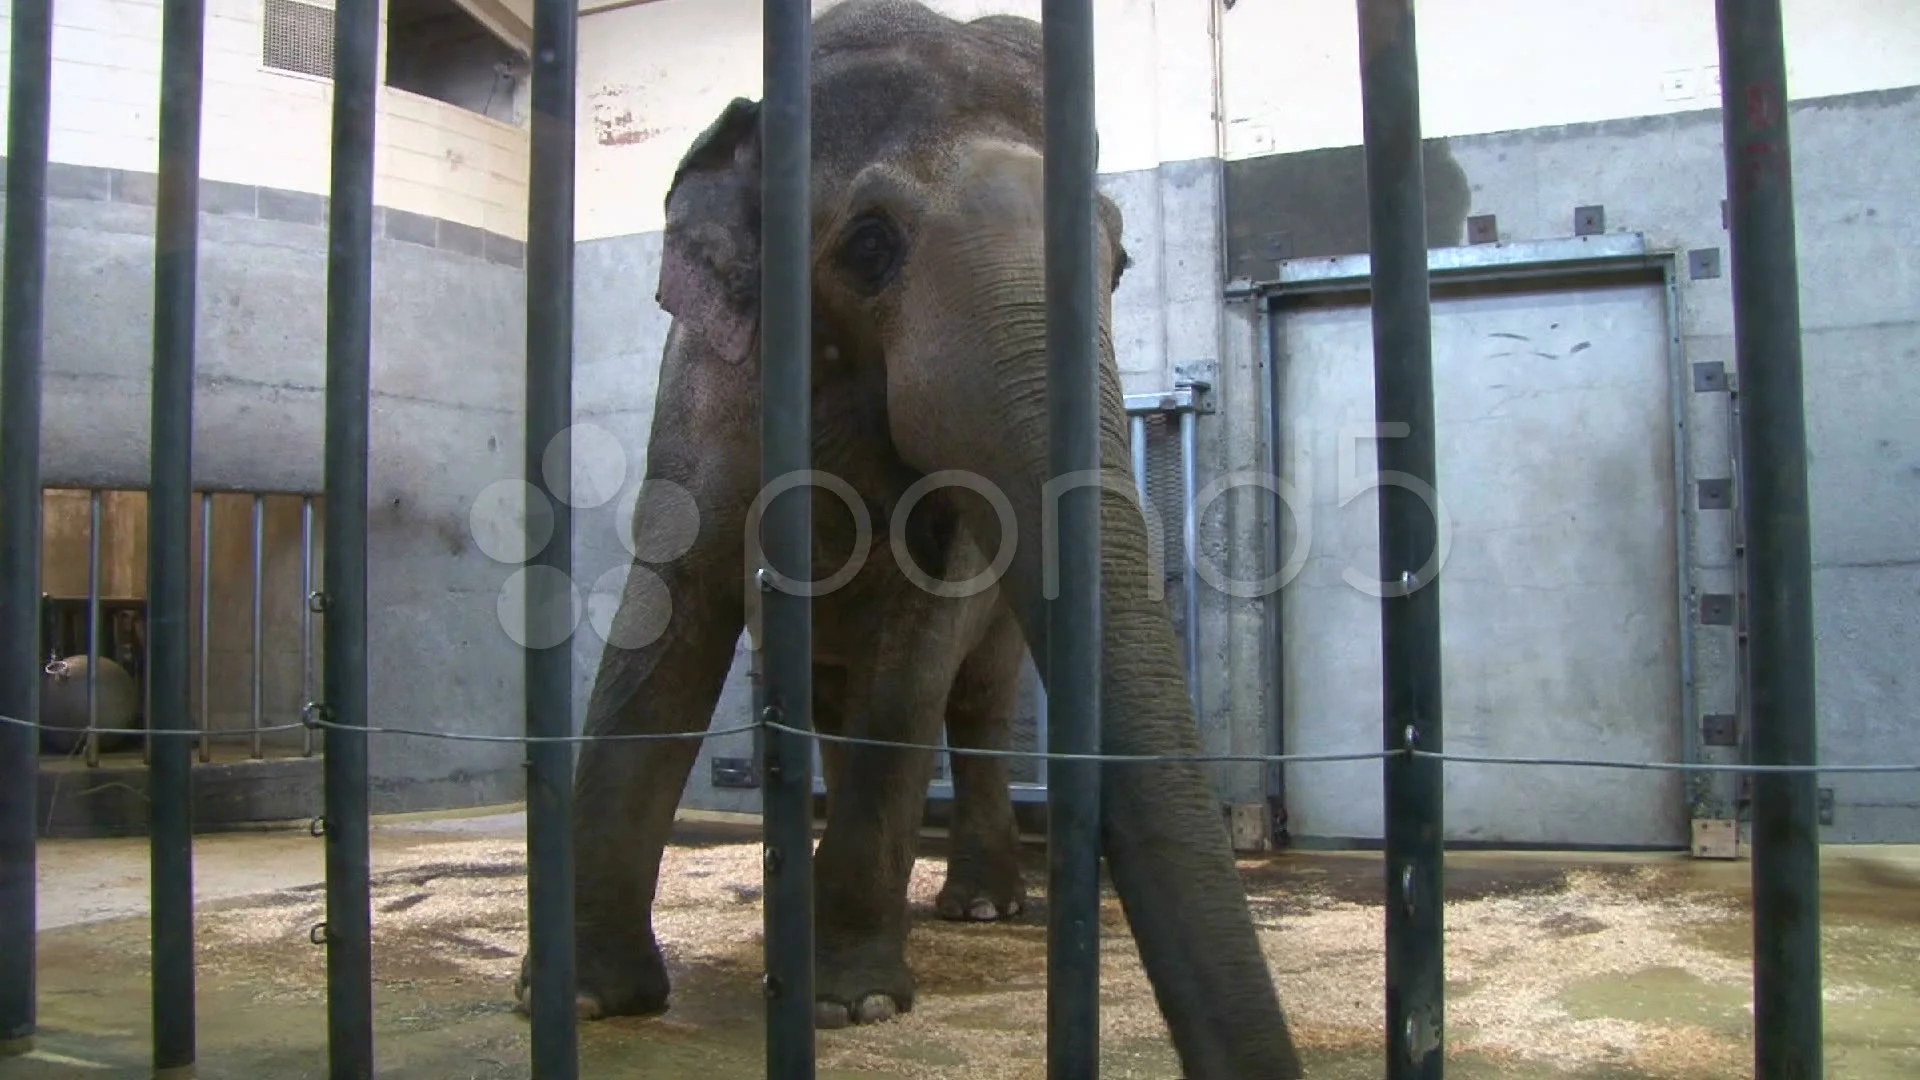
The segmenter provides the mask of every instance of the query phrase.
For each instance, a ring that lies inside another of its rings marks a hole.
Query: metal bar
[[[1376,422],[1382,425],[1378,447],[1380,568],[1386,594],[1381,599],[1384,746],[1442,750],[1440,596],[1437,580],[1419,581],[1417,574],[1437,549],[1437,515],[1416,486],[1432,489],[1436,474],[1430,301],[1421,150],[1419,91],[1413,0],[1358,0],[1364,148],[1369,224]],[[1443,795],[1441,764],[1433,759],[1402,756],[1384,762],[1386,905],[1385,995],[1387,1074],[1390,1080],[1436,1080],[1444,1074]]]
[[[525,637],[525,723],[528,736],[551,739],[573,735],[571,637],[534,629],[570,608],[573,535],[570,426],[572,419],[576,95],[578,0],[534,0],[530,188],[527,235],[525,470],[553,510],[550,537],[534,537],[537,520],[527,520],[530,541],[546,541],[528,565]],[[533,742],[527,748],[528,907],[530,950],[531,1069],[534,1080],[573,1080],[579,1075],[575,959],[573,812],[573,747],[565,741]],[[535,646],[557,636],[558,643]]]
[[[1670,255],[1662,259],[1663,316],[1666,326],[1666,356],[1669,380],[1669,421],[1674,440],[1672,469],[1674,488],[1676,572],[1675,610],[1679,632],[1677,681],[1679,712],[1683,726],[1684,761],[1695,763],[1705,760],[1695,688],[1695,625],[1690,615],[1695,580],[1689,478],[1692,473],[1688,416],[1691,387],[1680,320],[1678,259]],[[1682,790],[1682,800],[1691,818],[1694,792],[1712,790],[1712,777],[1696,774]]]
[[[99,738],[95,733],[98,726],[98,672],[100,660],[100,620],[102,497],[98,489],[89,490],[89,537],[88,564],[87,725],[84,755],[87,766],[97,768],[100,758]]]
[[[1427,249],[1425,253],[1429,276],[1436,281],[1454,279],[1464,274],[1543,267],[1564,268],[1564,272],[1621,265],[1640,266],[1654,253],[1643,234],[1623,233],[1570,238]],[[1274,281],[1247,284],[1244,291],[1305,291],[1311,286],[1365,289],[1368,285],[1373,258],[1369,252],[1288,260],[1277,263]]]
[[[198,660],[200,691],[198,726],[201,734],[198,743],[199,760],[203,763],[210,762],[211,699],[212,695],[210,676],[212,572],[214,509],[213,492],[201,492],[200,505],[201,512],[199,626],[200,650]]]
[[[1037,746],[1043,749],[1049,745],[1049,703],[1044,680],[1036,680],[1035,697],[1035,719]],[[1049,768],[1050,762],[1045,756],[1036,760],[1034,788],[1044,793],[1049,789]],[[1013,785],[1016,792],[1021,785]]]
[[[199,173],[206,0],[166,0],[163,12],[153,316],[153,370],[150,455],[148,609],[150,765],[149,776],[151,875],[153,1067],[155,1078],[192,1076],[197,1055],[192,846],[192,768],[190,743],[170,733],[193,731],[190,670],[190,616],[192,477]]]
[[[764,0],[763,49],[761,316],[762,481],[767,484],[811,468],[811,100],[811,9],[805,0]],[[768,983],[766,1074],[771,1080],[811,1080],[815,1075],[811,767],[812,739],[768,729],[761,743],[765,761],[765,946]],[[762,593],[765,713],[800,731],[812,731],[812,614],[810,594],[774,587]],[[769,573],[794,582],[812,578],[811,494],[799,488],[769,500],[761,519],[759,544]]]
[[[1261,402],[1265,451],[1269,475],[1278,481],[1284,474],[1284,359],[1279,318],[1272,302],[1263,297],[1257,300],[1259,332],[1257,338],[1264,353]],[[1285,698],[1286,662],[1284,617],[1285,589],[1273,588],[1263,600],[1263,666],[1269,673],[1262,702],[1267,734],[1267,752],[1277,755],[1285,753]],[[1269,576],[1279,574],[1285,565],[1283,542],[1286,522],[1291,512],[1277,485],[1268,493],[1266,534],[1264,538],[1264,569]],[[1267,768],[1267,789],[1270,803],[1279,815],[1285,812],[1285,765],[1276,762]]]
[[[4,312],[0,316],[0,715],[37,722],[42,674],[41,531],[43,508],[41,456],[44,301],[47,253],[47,182],[50,123],[52,0],[12,0],[3,259]],[[36,821],[39,731],[14,724],[0,724],[0,1056],[31,1051],[37,1026],[37,878]]]
[[[311,598],[314,590],[313,568],[313,497],[302,495],[301,500],[302,535],[301,594],[300,612],[302,645],[301,678],[301,700],[303,704],[313,701],[313,615]],[[313,728],[307,727],[302,729],[302,755],[310,757],[314,750]]]
[[[1094,199],[1096,175],[1094,18],[1092,0],[1043,0],[1045,279],[1050,467],[1056,483],[1066,481],[1058,497],[1058,593],[1047,600],[1047,680],[1052,704],[1060,709],[1050,725],[1048,749],[1057,753],[1098,753],[1102,743],[1102,635],[1100,487],[1085,480],[1101,470],[1100,417],[1099,288]],[[1049,770],[1047,1067],[1050,1080],[1095,1080],[1099,1071],[1100,770],[1096,762],[1059,761]]]
[[[1179,413],[1181,456],[1183,549],[1182,567],[1184,624],[1182,636],[1187,677],[1196,717],[1204,717],[1200,662],[1200,604],[1197,569],[1198,525],[1196,512],[1198,463],[1197,416],[1192,410]]]
[[[1780,0],[1717,0],[1737,386],[1740,394],[1741,506],[1747,532],[1748,651],[1754,764],[1811,765],[1817,758],[1809,508],[1796,244],[1787,93]],[[1764,773],[1753,776],[1753,835],[1755,1071],[1768,1080],[1813,1080],[1824,1075],[1816,775]]]
[[[1130,415],[1130,447],[1134,482],[1143,501],[1148,497],[1148,468],[1147,423],[1145,414]]]
[[[341,725],[362,726],[369,724],[367,648],[367,521],[370,388],[373,189],[381,9],[379,0],[341,0],[336,4],[326,307],[327,359],[323,488],[327,506],[321,590],[324,594],[322,715]],[[367,735],[338,727],[325,730],[323,760],[329,1080],[371,1080],[374,1070],[371,938],[369,785]]]
[[[1125,410],[1132,416],[1152,413],[1173,412],[1198,408],[1200,404],[1198,391],[1193,385],[1182,385],[1166,391],[1124,395]]]
[[[263,755],[261,729],[263,725],[264,639],[263,600],[264,570],[264,496],[256,493],[252,499],[251,530],[251,645],[250,756],[258,761]]]

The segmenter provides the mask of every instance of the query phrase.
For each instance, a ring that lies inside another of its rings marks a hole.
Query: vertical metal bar
[[[1183,547],[1182,559],[1184,628],[1183,639],[1186,672],[1196,717],[1203,717],[1200,660],[1201,625],[1197,565],[1198,527],[1196,508],[1198,456],[1197,415],[1189,408],[1179,413],[1181,456]]]
[[[1742,456],[1740,504],[1746,525],[1749,671],[1754,764],[1812,765],[1817,757],[1809,511],[1796,244],[1787,93],[1780,0],[1717,0],[1737,380],[1742,402],[1739,435]],[[1823,1075],[1819,868],[1815,773],[1761,773],[1753,777],[1753,834],[1755,1071],[1768,1080],[1813,1080]]]
[[[811,469],[811,100],[811,5],[803,0],[765,0],[763,32],[761,311],[763,483],[770,483]],[[815,1075],[811,770],[812,739],[769,729],[764,732],[765,932],[768,993],[766,1069],[771,1080],[810,1080]],[[772,588],[762,595],[765,715],[801,731],[813,731],[811,595],[800,589]],[[811,493],[798,487],[770,500],[761,518],[760,546],[770,574],[793,583],[812,579]]]
[[[1280,334],[1280,315],[1275,302],[1264,296],[1257,296],[1260,341],[1266,367],[1262,383],[1262,409],[1267,467],[1276,487],[1269,495],[1264,564],[1267,575],[1279,574],[1284,566],[1286,523],[1292,510],[1282,495],[1278,482],[1284,475],[1283,362]],[[1276,586],[1264,599],[1263,667],[1269,672],[1264,698],[1268,754],[1281,755],[1286,752],[1284,691],[1286,675],[1284,615],[1285,589]],[[1267,786],[1269,803],[1277,815],[1285,815],[1285,764],[1276,762],[1268,767]]]
[[[1049,703],[1044,680],[1036,680],[1035,701],[1036,746],[1043,751],[1050,744],[1049,721]],[[1049,759],[1041,757],[1036,760],[1035,783],[1042,788],[1049,788],[1050,782]]]
[[[1055,479],[1068,481],[1058,497],[1058,593],[1046,603],[1049,703],[1059,709],[1050,726],[1048,750],[1059,753],[1096,754],[1101,748],[1102,631],[1100,487],[1087,481],[1101,469],[1099,311],[1094,194],[1096,178],[1094,21],[1092,0],[1043,0],[1045,131],[1045,280],[1050,466]],[[1048,1069],[1050,1080],[1094,1080],[1099,1070],[1100,770],[1094,761],[1060,761],[1051,769],[1049,790]]]
[[[41,463],[43,327],[47,253],[46,188],[50,123],[52,0],[12,0],[4,230],[4,313],[0,317],[0,716],[15,722],[0,721],[0,1056],[30,1051],[37,1025],[36,954],[37,910],[36,819],[39,733],[23,724],[38,722],[42,672],[41,533],[43,506]]]
[[[363,727],[369,723],[367,651],[367,523],[370,386],[373,189],[381,7],[378,0],[341,0],[336,4],[326,309],[327,367],[323,489],[327,503],[322,580],[325,610],[321,715],[340,725]],[[374,1070],[371,944],[369,783],[367,736],[361,731],[332,726],[325,731],[323,762],[329,1080],[371,1080]]]
[[[526,258],[527,346],[525,470],[553,508],[552,533],[529,565],[548,572],[528,576],[526,641],[534,641],[536,620],[549,620],[570,603],[573,529],[569,425],[572,418],[575,143],[578,0],[534,0],[530,189]],[[527,752],[531,1044],[533,1080],[573,1080],[578,1074],[572,811],[574,750],[568,741],[530,742]],[[573,734],[571,637],[556,645],[525,647],[525,721],[527,734],[534,739],[563,739]]]
[[[201,522],[200,559],[199,635],[200,649],[198,660],[200,691],[198,726],[200,733],[198,744],[199,759],[203,763],[210,762],[211,698],[210,664],[211,642],[211,611],[213,558],[214,497],[212,491],[202,492],[200,499]]]
[[[301,506],[302,528],[301,599],[300,611],[302,644],[301,665],[301,694],[300,701],[304,704],[313,700],[313,625],[311,597],[313,592],[313,504],[311,495],[303,495]],[[310,758],[314,749],[313,729],[309,727],[302,730],[302,755]]]
[[[1441,750],[1440,597],[1437,580],[1420,583],[1416,576],[1437,548],[1437,514],[1418,488],[1432,489],[1435,478],[1432,357],[1414,0],[1358,0],[1363,120],[1371,254],[1371,293],[1378,458],[1383,677],[1385,747]],[[1384,762],[1385,835],[1387,887],[1385,992],[1387,1075],[1392,1080],[1437,1080],[1444,1071],[1443,812],[1441,763],[1403,755]]]
[[[99,738],[95,732],[98,726],[98,672],[100,660],[101,533],[102,529],[102,496],[98,489],[89,490],[88,604],[87,734],[85,738],[85,762],[90,767],[98,766],[100,753]]]
[[[251,531],[251,582],[250,757],[257,760],[264,755],[260,730],[262,726],[264,669],[264,619],[263,591],[264,579],[264,496],[257,493],[252,496]]]
[[[191,568],[192,454],[197,265],[197,219],[206,0],[165,0],[163,15],[157,196],[149,499],[149,610],[150,766],[153,1065],[155,1077],[191,1077],[197,1054],[193,925],[191,748],[179,733],[192,732],[189,619]]]
[[[1130,417],[1130,446],[1133,475],[1137,489],[1144,502],[1148,493],[1148,470],[1147,417],[1143,414],[1137,414]]]

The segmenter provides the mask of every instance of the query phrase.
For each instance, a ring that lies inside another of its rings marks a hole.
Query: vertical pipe
[[[190,671],[190,615],[193,410],[197,266],[197,217],[206,0],[166,0],[163,13],[157,196],[149,499],[149,610],[150,766],[153,1068],[156,1077],[191,1077],[197,1054],[193,927],[191,747],[178,733],[193,731]]]
[[[99,738],[95,732],[98,726],[98,673],[100,658],[101,533],[102,529],[102,497],[99,489],[89,491],[88,610],[87,732],[85,740],[85,763],[91,767],[99,765]]]
[[[1277,483],[1284,476],[1283,359],[1280,337],[1280,316],[1275,303],[1262,295],[1255,300],[1259,305],[1259,335],[1265,363],[1262,410],[1267,467],[1277,489],[1270,492],[1265,543],[1265,570],[1268,575],[1279,574],[1284,566],[1286,523],[1291,512]],[[1267,733],[1267,752],[1277,756],[1286,753],[1284,688],[1286,671],[1283,588],[1275,587],[1264,599],[1263,666],[1269,673],[1264,694],[1264,710]],[[1269,802],[1277,815],[1285,815],[1285,765],[1277,761],[1268,767],[1267,786]]]
[[[1740,395],[1741,507],[1747,533],[1746,588],[1753,761],[1765,765],[1812,765],[1817,757],[1809,509],[1802,373],[1802,352],[1787,91],[1780,0],[1719,0],[1717,8],[1736,359]],[[1823,1075],[1819,868],[1815,773],[1761,773],[1753,777],[1753,835],[1755,1071],[1769,1080],[1813,1080]]]
[[[1436,511],[1411,484],[1432,487],[1435,477],[1431,335],[1414,0],[1358,0],[1363,120],[1370,238],[1376,422],[1384,427],[1376,441],[1380,476],[1397,478],[1379,487],[1384,737],[1386,748],[1442,749],[1439,582],[1414,579],[1438,547]],[[1434,759],[1399,756],[1384,762],[1387,897],[1385,991],[1387,1075],[1391,1080],[1436,1080],[1443,1075],[1443,817],[1441,764]]]
[[[1187,676],[1196,718],[1203,718],[1200,661],[1201,625],[1197,565],[1198,529],[1196,506],[1197,498],[1197,415],[1191,408],[1179,413],[1181,452],[1183,547],[1182,572],[1183,576],[1184,652]]]
[[[1148,493],[1148,473],[1147,418],[1143,413],[1130,416],[1130,449],[1134,483],[1144,503]]]
[[[262,724],[264,669],[263,631],[264,537],[264,496],[256,493],[252,498],[251,533],[251,586],[250,757],[258,761],[263,755],[261,730]]]
[[[323,488],[327,506],[322,589],[325,614],[321,714],[338,724],[362,728],[369,723],[367,653],[367,536],[374,154],[381,12],[380,0],[341,0],[336,4],[326,307],[327,359]],[[329,1080],[371,1080],[374,1068],[371,944],[368,750],[366,733],[335,726],[325,731],[323,765]]]
[[[763,44],[761,322],[763,483],[811,470],[811,100],[811,5],[803,0],[764,0]],[[762,745],[765,758],[765,931],[768,992],[766,1067],[770,1080],[810,1080],[814,1075],[811,739],[767,729]],[[762,595],[765,715],[801,731],[812,731],[812,608],[807,591],[775,587]],[[770,581],[809,581],[812,562],[811,494],[797,488],[770,500],[761,518],[760,546]]]
[[[534,0],[530,189],[526,250],[526,363],[525,472],[553,508],[552,533],[529,564],[549,571],[528,577],[525,640],[533,641],[535,623],[570,605],[573,536],[570,425],[572,417],[575,136],[578,0]],[[572,811],[574,750],[568,741],[530,742],[527,751],[531,1045],[533,1080],[573,1080],[578,1074]],[[561,739],[573,735],[571,640],[525,650],[525,725],[530,738]],[[528,517],[530,540],[537,521]]]
[[[1058,493],[1058,588],[1047,604],[1047,675],[1052,715],[1048,750],[1086,755],[1101,750],[1101,489],[1091,479],[1101,470],[1099,312],[1095,215],[1094,21],[1092,0],[1043,0],[1045,131],[1045,280],[1050,465]],[[1048,1073],[1050,1080],[1094,1080],[1099,1072],[1099,1026],[1100,766],[1088,761],[1059,761],[1052,767],[1049,790]]]
[[[46,185],[50,123],[52,0],[12,0],[4,227],[4,310],[0,317],[0,715],[19,723],[0,722],[0,1056],[30,1051],[36,1028],[36,812],[39,732],[22,724],[38,720],[42,672],[41,523],[43,514],[40,457],[44,299],[47,254]]]
[[[213,493],[206,490],[200,497],[201,534],[199,555],[201,590],[199,598],[199,645],[198,667],[200,690],[198,725],[199,731],[198,752],[201,763],[210,762],[211,698],[212,694],[210,676],[211,630],[214,508]]]
[[[313,592],[313,504],[311,495],[303,495],[301,506],[302,530],[301,596],[300,612],[302,645],[301,662],[301,700],[303,704],[313,700],[313,622],[310,598]],[[313,731],[310,727],[302,729],[302,755],[310,758],[314,749]]]

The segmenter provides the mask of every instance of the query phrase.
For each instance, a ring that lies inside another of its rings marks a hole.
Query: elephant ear
[[[758,330],[760,201],[759,103],[736,97],[692,144],[677,167],[666,198],[666,224],[656,302],[684,327],[730,363],[744,360],[752,348]]]

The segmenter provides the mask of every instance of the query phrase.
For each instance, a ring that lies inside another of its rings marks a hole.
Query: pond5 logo
[[[512,640],[525,648],[548,649],[569,641],[584,619],[605,643],[629,650],[645,647],[664,633],[671,617],[671,602],[665,582],[645,564],[665,564],[683,556],[691,549],[699,530],[699,514],[691,493],[670,481],[654,480],[628,485],[632,463],[617,437],[602,427],[584,423],[571,426],[552,439],[541,455],[541,474],[552,496],[577,511],[591,511],[612,505],[615,530],[629,559],[608,568],[584,589],[569,573],[537,560],[554,540],[557,507],[539,487],[517,477],[495,481],[477,493],[469,512],[469,532],[476,546],[493,561],[520,567],[505,580],[495,603],[500,625]],[[633,533],[634,510],[644,494],[648,508],[642,534]]]

